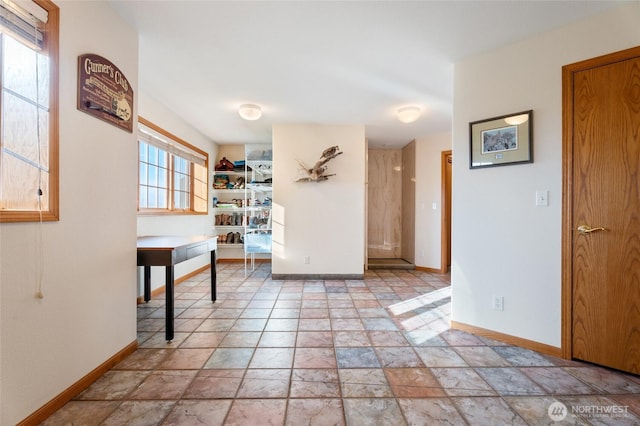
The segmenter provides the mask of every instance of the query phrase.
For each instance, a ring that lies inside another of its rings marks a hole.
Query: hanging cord
[[[34,48],[35,58],[36,86],[36,131],[38,147],[38,187],[37,191],[39,220],[36,226],[36,288],[35,297],[39,299],[44,298],[43,289],[44,261],[43,236],[43,223],[42,200],[43,195],[42,186],[42,176],[41,153],[42,146],[41,142],[40,125],[40,104],[39,65],[38,50]],[[35,40],[37,45],[38,34],[37,25],[34,25],[35,31]]]

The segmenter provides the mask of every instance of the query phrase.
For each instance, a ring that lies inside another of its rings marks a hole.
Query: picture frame
[[[470,141],[470,169],[520,164],[533,163],[533,110],[529,110],[476,121],[469,123]]]

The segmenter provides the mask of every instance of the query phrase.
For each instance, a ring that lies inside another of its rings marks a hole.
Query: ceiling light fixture
[[[238,112],[243,119],[252,121],[257,120],[262,116],[262,112],[260,106],[253,104],[244,104],[239,107]]]
[[[416,121],[420,116],[420,108],[416,106],[409,106],[407,107],[401,108],[397,110],[397,116],[398,120],[404,123],[411,123]]]

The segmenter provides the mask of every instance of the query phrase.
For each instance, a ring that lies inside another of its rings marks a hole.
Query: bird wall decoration
[[[296,182],[319,182],[328,180],[329,176],[333,176],[336,174],[326,174],[327,168],[326,164],[330,161],[343,153],[337,145],[328,148],[323,151],[319,160],[315,163],[313,167],[309,168],[305,164],[298,160],[301,170],[305,176],[299,178]]]

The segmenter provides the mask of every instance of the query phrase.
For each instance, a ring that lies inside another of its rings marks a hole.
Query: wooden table
[[[137,238],[137,266],[144,266],[144,299],[147,303],[151,297],[151,266],[165,266],[166,276],[166,304],[165,333],[167,342],[173,340],[174,334],[174,266],[179,263],[210,252],[211,260],[211,301],[216,302],[216,282],[215,251],[217,247],[217,236],[142,236]]]

